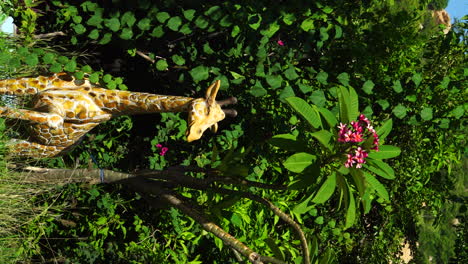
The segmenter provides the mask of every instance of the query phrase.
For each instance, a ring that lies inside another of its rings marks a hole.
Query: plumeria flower
[[[379,139],[377,134],[375,130],[371,124],[369,120],[365,115],[361,114],[356,121],[352,121],[348,124],[341,123],[337,126],[339,130],[338,135],[338,142],[352,145],[349,149],[350,151],[347,155],[347,159],[344,165],[348,168],[355,166],[357,168],[362,168],[363,164],[366,163],[366,159],[368,155],[369,150],[364,149],[360,143],[366,141],[368,137],[373,136],[373,144],[371,150],[379,151]]]
[[[285,45],[283,41],[282,40],[278,40],[277,43],[278,45],[283,46]]]

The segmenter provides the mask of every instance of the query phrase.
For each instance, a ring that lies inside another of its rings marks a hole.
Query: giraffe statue
[[[127,115],[166,112],[188,112],[187,142],[191,142],[200,138],[206,129],[211,128],[216,132],[218,122],[224,119],[226,115],[236,116],[235,110],[229,109],[221,109],[221,106],[236,103],[235,97],[221,101],[214,100],[221,84],[219,80],[214,83],[207,89],[205,98],[194,98],[178,96],[154,95],[155,94],[105,89],[92,84],[88,79],[78,80],[65,73],[58,73],[51,76],[41,76],[34,78],[21,78],[0,80],[0,94],[19,96],[33,95],[31,110],[0,106],[0,117],[29,121],[29,136],[26,140],[22,139],[11,139],[7,144],[11,153],[15,156],[37,158],[54,157],[65,153],[75,146],[85,134],[98,125],[116,116]]]

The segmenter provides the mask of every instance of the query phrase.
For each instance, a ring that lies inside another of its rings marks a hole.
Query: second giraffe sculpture
[[[30,130],[28,140],[18,139],[13,139],[8,142],[9,152],[15,156],[38,158],[54,157],[69,151],[88,132],[96,126],[116,116],[164,112],[188,112],[188,121],[187,138],[189,142],[199,139],[205,130],[211,127],[216,132],[218,122],[224,119],[226,114],[235,116],[235,110],[229,109],[221,109],[221,105],[234,104],[237,100],[233,97],[226,100],[217,102],[215,98],[220,86],[219,80],[214,83],[207,89],[205,98],[194,98],[178,96],[154,95],[154,94],[105,89],[92,84],[87,79],[78,80],[65,73],[60,73],[50,76],[42,76],[34,78],[23,78],[0,80],[0,94],[9,94],[17,96],[33,95],[32,106],[31,110],[12,108],[0,105],[0,117],[30,121]]]

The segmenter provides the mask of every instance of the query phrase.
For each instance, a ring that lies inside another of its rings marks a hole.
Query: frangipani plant
[[[374,129],[372,121],[358,111],[359,102],[357,94],[353,88],[340,86],[338,90],[338,100],[339,110],[338,117],[330,111],[324,108],[309,104],[303,99],[296,97],[285,98],[287,102],[311,127],[311,131],[302,132],[303,136],[308,133],[319,142],[322,147],[321,153],[314,152],[303,138],[292,134],[283,134],[274,136],[270,141],[271,144],[280,148],[295,152],[283,162],[284,167],[290,171],[299,174],[298,180],[289,185],[293,189],[304,189],[308,190],[307,198],[294,208],[293,212],[299,215],[308,211],[317,204],[322,204],[329,200],[335,191],[339,193],[338,204],[339,209],[343,206],[346,210],[345,230],[354,224],[357,209],[360,205],[355,202],[361,202],[365,213],[369,212],[374,192],[385,201],[389,201],[389,195],[383,184],[378,180],[377,176],[387,179],[395,179],[394,169],[382,160],[398,156],[401,150],[397,147],[383,144],[386,137],[392,129],[392,119],[386,120],[379,128]],[[308,188],[318,179],[319,183],[316,188]]]

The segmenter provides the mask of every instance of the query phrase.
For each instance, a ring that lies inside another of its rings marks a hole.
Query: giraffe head
[[[207,89],[205,98],[199,98],[192,101],[188,116],[189,126],[187,132],[187,141],[189,142],[200,139],[205,130],[211,127],[214,132],[218,131],[217,130],[217,123],[225,118],[225,110],[221,109],[221,104],[215,101],[216,97],[218,91],[220,87],[220,81],[218,80],[214,83]]]

